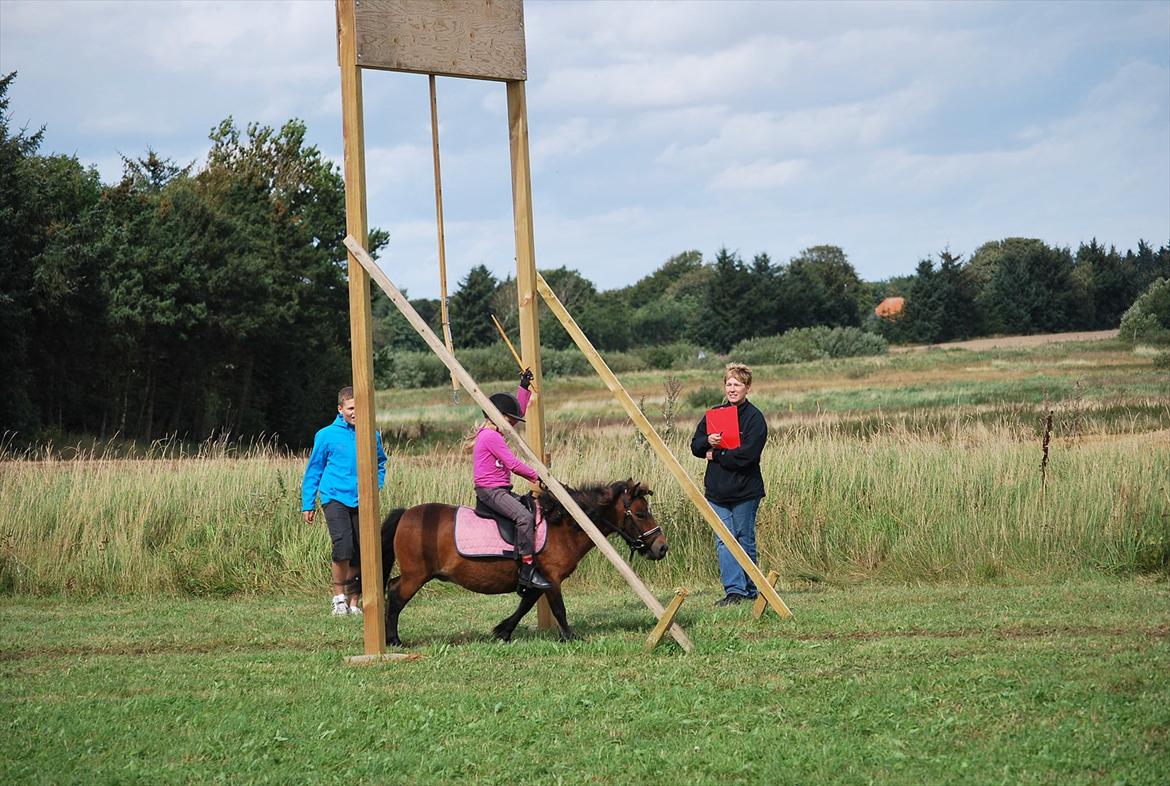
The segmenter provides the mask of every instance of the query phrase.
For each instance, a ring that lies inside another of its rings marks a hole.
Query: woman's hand
[[[713,447],[719,447],[722,442],[722,433],[716,433],[708,435],[708,440],[709,444]]]
[[[520,375],[520,386],[525,389],[529,389],[534,376],[534,375],[530,368],[525,368]]]
[[[714,461],[714,449],[709,449],[706,453],[706,461]]]

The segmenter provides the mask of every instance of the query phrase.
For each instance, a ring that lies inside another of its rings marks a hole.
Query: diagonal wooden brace
[[[433,351],[451,371],[465,390],[536,471],[546,487],[562,504],[603,555],[610,561],[639,597],[658,619],[665,613],[663,607],[587,516],[559,481],[552,476],[547,466],[513,428],[453,355],[447,351],[445,346],[361,245],[351,236],[347,235],[344,242],[346,246],[370,276],[383,290]],[[672,637],[688,652],[693,651],[693,643],[676,623],[669,626]]]
[[[584,334],[544,279],[537,274],[537,287],[549,308],[554,313],[618,401],[701,514],[756,586],[769,605],[783,618],[791,617],[792,613],[770,584],[766,582],[762,573],[708,503],[702,493],[662,440],[652,425]]]

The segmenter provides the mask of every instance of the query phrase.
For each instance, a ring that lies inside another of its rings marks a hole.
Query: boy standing
[[[332,542],[332,580],[333,586],[332,615],[361,614],[355,580],[360,571],[358,490],[356,435],[356,408],[353,388],[346,386],[338,392],[338,415],[331,424],[317,432],[304,476],[302,490],[302,509],[305,523],[313,523],[318,494]],[[378,487],[383,487],[386,457],[379,432],[375,431],[378,465]]]

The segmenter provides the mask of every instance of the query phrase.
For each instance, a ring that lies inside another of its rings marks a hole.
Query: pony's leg
[[[387,645],[402,646],[398,631],[398,624],[400,613],[425,582],[401,575],[392,579],[387,588],[387,599],[385,617],[386,641]]]
[[[559,626],[562,641],[571,641],[579,638],[570,628],[567,621],[566,611],[562,594],[559,588],[547,591],[546,595],[549,601],[550,609]]]
[[[542,593],[531,589],[526,589],[521,595],[521,599],[515,612],[495,626],[492,632],[495,637],[505,642],[510,640],[514,630],[520,621],[532,608]]]

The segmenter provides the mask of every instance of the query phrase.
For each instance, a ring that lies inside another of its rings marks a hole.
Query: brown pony
[[[385,625],[387,644],[400,645],[398,622],[401,611],[424,584],[433,579],[453,582],[476,593],[505,594],[517,590],[518,562],[512,558],[462,557],[456,550],[454,534],[456,506],[428,502],[411,508],[393,510],[382,524],[383,581],[387,594]],[[508,642],[517,625],[541,595],[546,593],[563,640],[576,638],[568,624],[560,586],[594,544],[551,493],[538,497],[549,528],[544,549],[536,557],[536,565],[553,587],[545,592],[523,589],[517,610],[494,627],[493,636]],[[667,542],[650,511],[648,498],[652,492],[645,486],[632,480],[569,490],[571,496],[604,536],[617,532],[631,548],[650,560],[661,560],[668,551]],[[392,579],[388,577],[396,557],[401,573]]]

